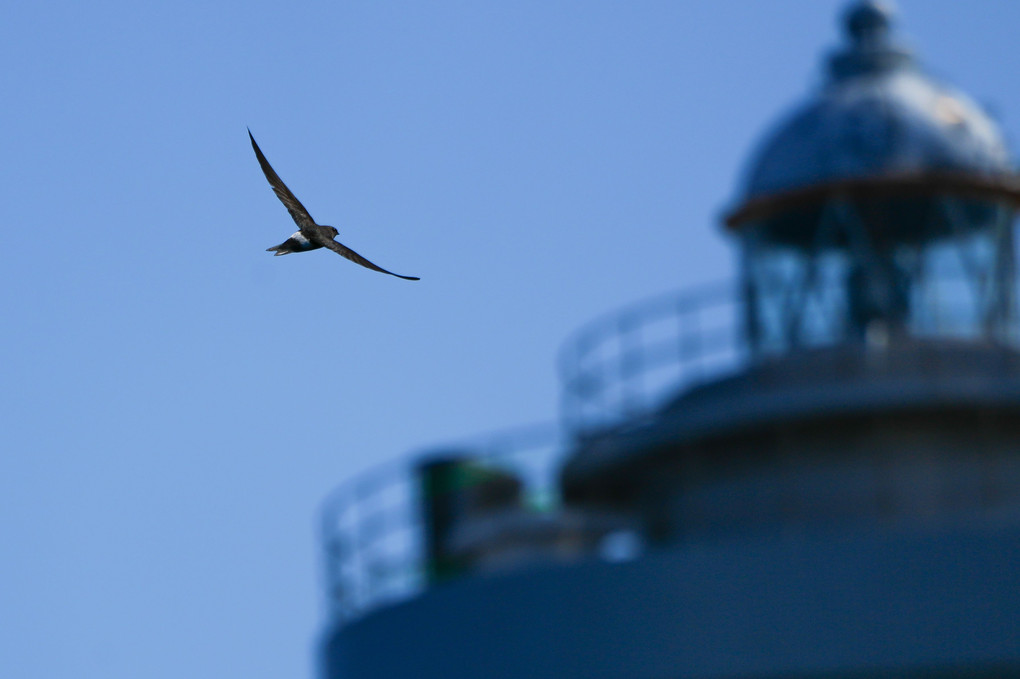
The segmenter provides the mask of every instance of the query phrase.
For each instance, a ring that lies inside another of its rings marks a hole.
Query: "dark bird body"
[[[317,224],[307,210],[287,187],[273,169],[261,151],[249,130],[251,143],[260,165],[273,190],[284,205],[300,229],[282,243],[267,249],[277,256],[298,252],[303,252],[325,247],[348,259],[369,269],[407,280],[421,280],[417,277],[404,276],[394,273],[376,265],[344,245],[334,240],[339,231],[331,226]]]

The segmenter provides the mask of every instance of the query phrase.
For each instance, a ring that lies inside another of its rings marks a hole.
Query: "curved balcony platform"
[[[693,386],[737,371],[747,362],[748,352],[739,317],[741,306],[736,282],[720,282],[685,291],[666,294],[644,300],[590,322],[565,343],[560,353],[559,366],[562,388],[561,412],[564,428],[580,436],[590,435],[647,414],[676,394]]]
[[[431,590],[414,601],[376,611],[351,625],[328,630],[323,640],[324,676],[360,679],[391,677],[491,679],[546,678],[715,679],[757,677],[1020,677],[1020,640],[1015,617],[1020,607],[1020,534],[1014,522],[1006,526],[964,521],[941,530],[866,531],[800,540],[767,539],[714,542],[694,549],[667,549],[627,563],[590,562],[519,572],[499,578],[468,579]]]
[[[527,504],[538,514],[558,504],[558,489],[553,485],[561,453],[568,448],[556,424],[541,424],[501,432],[428,450],[381,465],[349,480],[331,492],[323,504],[320,529],[325,561],[325,580],[330,613],[336,621],[350,621],[376,608],[399,602],[419,594],[427,586],[421,489],[417,469],[424,460],[449,455],[467,456],[481,464],[514,473],[525,483]]]

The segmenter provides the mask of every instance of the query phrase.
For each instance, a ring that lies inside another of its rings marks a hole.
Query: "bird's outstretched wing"
[[[333,251],[345,258],[372,270],[390,275],[407,280],[420,280],[420,278],[400,275],[379,267],[357,253],[338,242],[331,239],[323,239],[323,245]]]
[[[250,131],[248,130],[251,143],[260,165],[275,194],[284,205],[300,229],[316,224],[307,210],[288,188],[273,169],[261,151]]]

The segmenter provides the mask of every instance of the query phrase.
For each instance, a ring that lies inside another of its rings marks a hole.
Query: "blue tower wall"
[[[377,611],[326,636],[324,677],[378,679],[393,677],[487,679],[650,679],[764,676],[944,676],[1020,676],[1020,528],[990,528],[984,523],[937,531],[895,530],[817,538],[727,542],[654,553],[628,563],[591,562],[501,576],[469,578],[427,591],[417,599]]]

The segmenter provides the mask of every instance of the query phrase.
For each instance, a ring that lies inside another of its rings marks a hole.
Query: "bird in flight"
[[[373,270],[407,280],[421,280],[417,277],[404,276],[394,273],[376,265],[344,245],[334,240],[339,231],[331,226],[317,224],[307,210],[287,187],[273,169],[263,154],[249,130],[251,143],[260,165],[273,190],[300,229],[282,243],[267,249],[277,256],[298,252],[303,252],[326,247],[347,259]]]

